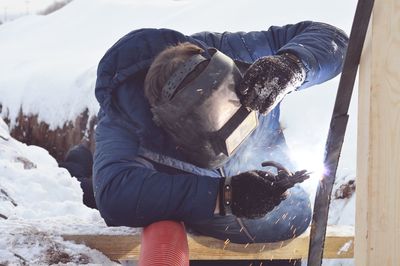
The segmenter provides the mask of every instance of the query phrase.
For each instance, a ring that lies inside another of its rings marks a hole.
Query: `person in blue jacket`
[[[338,28],[324,23],[306,21],[295,24],[271,27],[264,31],[225,33],[203,32],[188,36],[170,29],[140,29],[128,33],[108,50],[99,63],[95,93],[100,106],[96,131],[96,149],[94,154],[93,187],[97,207],[108,226],[143,227],[161,220],[183,221],[187,227],[199,233],[235,243],[264,243],[291,239],[304,232],[310,223],[311,211],[309,197],[301,187],[295,184],[308,178],[306,171],[295,171],[287,152],[287,147],[279,122],[280,102],[286,94],[307,88],[335,77],[341,71],[348,41],[346,34]],[[275,166],[278,170],[274,172],[271,166]]]

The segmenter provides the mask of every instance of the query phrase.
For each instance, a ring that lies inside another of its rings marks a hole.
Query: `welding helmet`
[[[232,59],[215,49],[208,49],[211,58],[207,58],[200,54],[193,55],[174,72],[162,89],[160,103],[151,109],[155,123],[164,129],[176,144],[176,148],[182,151],[186,161],[201,167],[211,169],[218,168],[226,162],[257,126],[258,122],[256,113],[241,106],[240,100],[236,93],[236,89],[243,76]],[[186,78],[190,75],[192,79],[187,82]]]

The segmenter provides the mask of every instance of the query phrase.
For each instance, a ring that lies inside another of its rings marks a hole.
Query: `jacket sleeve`
[[[191,174],[168,174],[156,171],[151,163],[137,155],[138,145],[138,140],[127,127],[114,120],[109,119],[106,114],[99,122],[96,131],[96,149],[94,161],[94,186],[96,202],[102,216],[108,225],[115,226],[121,226],[142,227],[157,221],[170,219],[191,222],[202,220],[212,217],[215,207],[219,184],[218,179],[206,176],[199,176]]]
[[[263,56],[278,54],[287,52],[295,54],[299,57],[306,69],[307,73],[306,79],[300,89],[321,83],[334,77],[341,71],[348,43],[348,37],[343,31],[333,26],[323,23],[309,21],[306,21],[295,24],[286,25],[281,27],[273,26],[266,31],[238,32],[234,33],[226,32],[222,34],[218,33],[212,33],[202,32],[192,36],[199,39],[229,55],[234,59],[252,62]]]

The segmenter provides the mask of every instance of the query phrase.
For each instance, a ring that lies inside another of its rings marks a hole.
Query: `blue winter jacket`
[[[328,24],[307,21],[281,27],[271,27],[266,31],[223,33],[202,32],[189,36],[167,29],[142,29],[133,31],[123,37],[109,49],[99,63],[95,93],[100,105],[96,135],[96,149],[94,157],[94,186],[96,202],[102,216],[108,225],[141,227],[156,221],[169,219],[194,222],[212,217],[216,203],[219,183],[220,171],[200,168],[187,162],[176,150],[174,144],[169,141],[164,131],[153,123],[148,101],[144,97],[143,84],[146,73],[155,56],[168,46],[183,42],[191,42],[203,48],[214,47],[235,60],[251,63],[263,56],[287,52],[297,55],[301,60],[307,71],[307,77],[301,89],[323,82],[336,76],[341,70],[348,40],[344,32]],[[260,116],[258,127],[236,153],[223,167],[223,171],[229,177],[248,170],[261,169],[261,161],[273,160],[286,164],[290,163],[285,153],[286,145],[279,123],[279,105],[266,116]]]

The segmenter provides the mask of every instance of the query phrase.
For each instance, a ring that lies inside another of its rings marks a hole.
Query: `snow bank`
[[[315,0],[296,2],[286,0],[272,4],[267,1],[237,1],[233,3],[227,0],[215,1],[208,0],[204,1],[176,1],[154,0],[150,1],[104,0],[75,0],[60,10],[47,16],[30,15],[0,26],[0,57],[2,61],[0,68],[0,102],[3,106],[2,117],[8,116],[14,123],[21,107],[24,114],[38,114],[39,120],[50,124],[51,128],[60,127],[67,121],[72,120],[87,108],[90,116],[96,114],[98,106],[93,93],[93,88],[95,83],[97,63],[108,48],[127,32],[142,27],[167,27],[176,29],[188,34],[205,30],[217,31],[260,30],[272,25],[280,25],[305,20],[315,20],[329,22],[345,29],[349,28],[353,11],[354,1],[339,0],[334,3],[321,3]],[[292,10],[302,10],[302,12],[289,11],[288,6]],[[340,12],[342,19],[338,19],[337,12]]]
[[[46,150],[36,146],[28,146],[13,139],[10,135],[6,124],[0,118],[0,264],[9,263],[21,264],[25,261],[29,264],[49,264],[58,260],[62,262],[111,264],[105,256],[84,246],[63,241],[60,235],[64,233],[95,233],[99,234],[128,233],[134,233],[136,230],[125,228],[107,228],[97,211],[86,207],[82,203],[82,192],[78,182],[64,168],[59,168],[55,159],[50,156]]]

